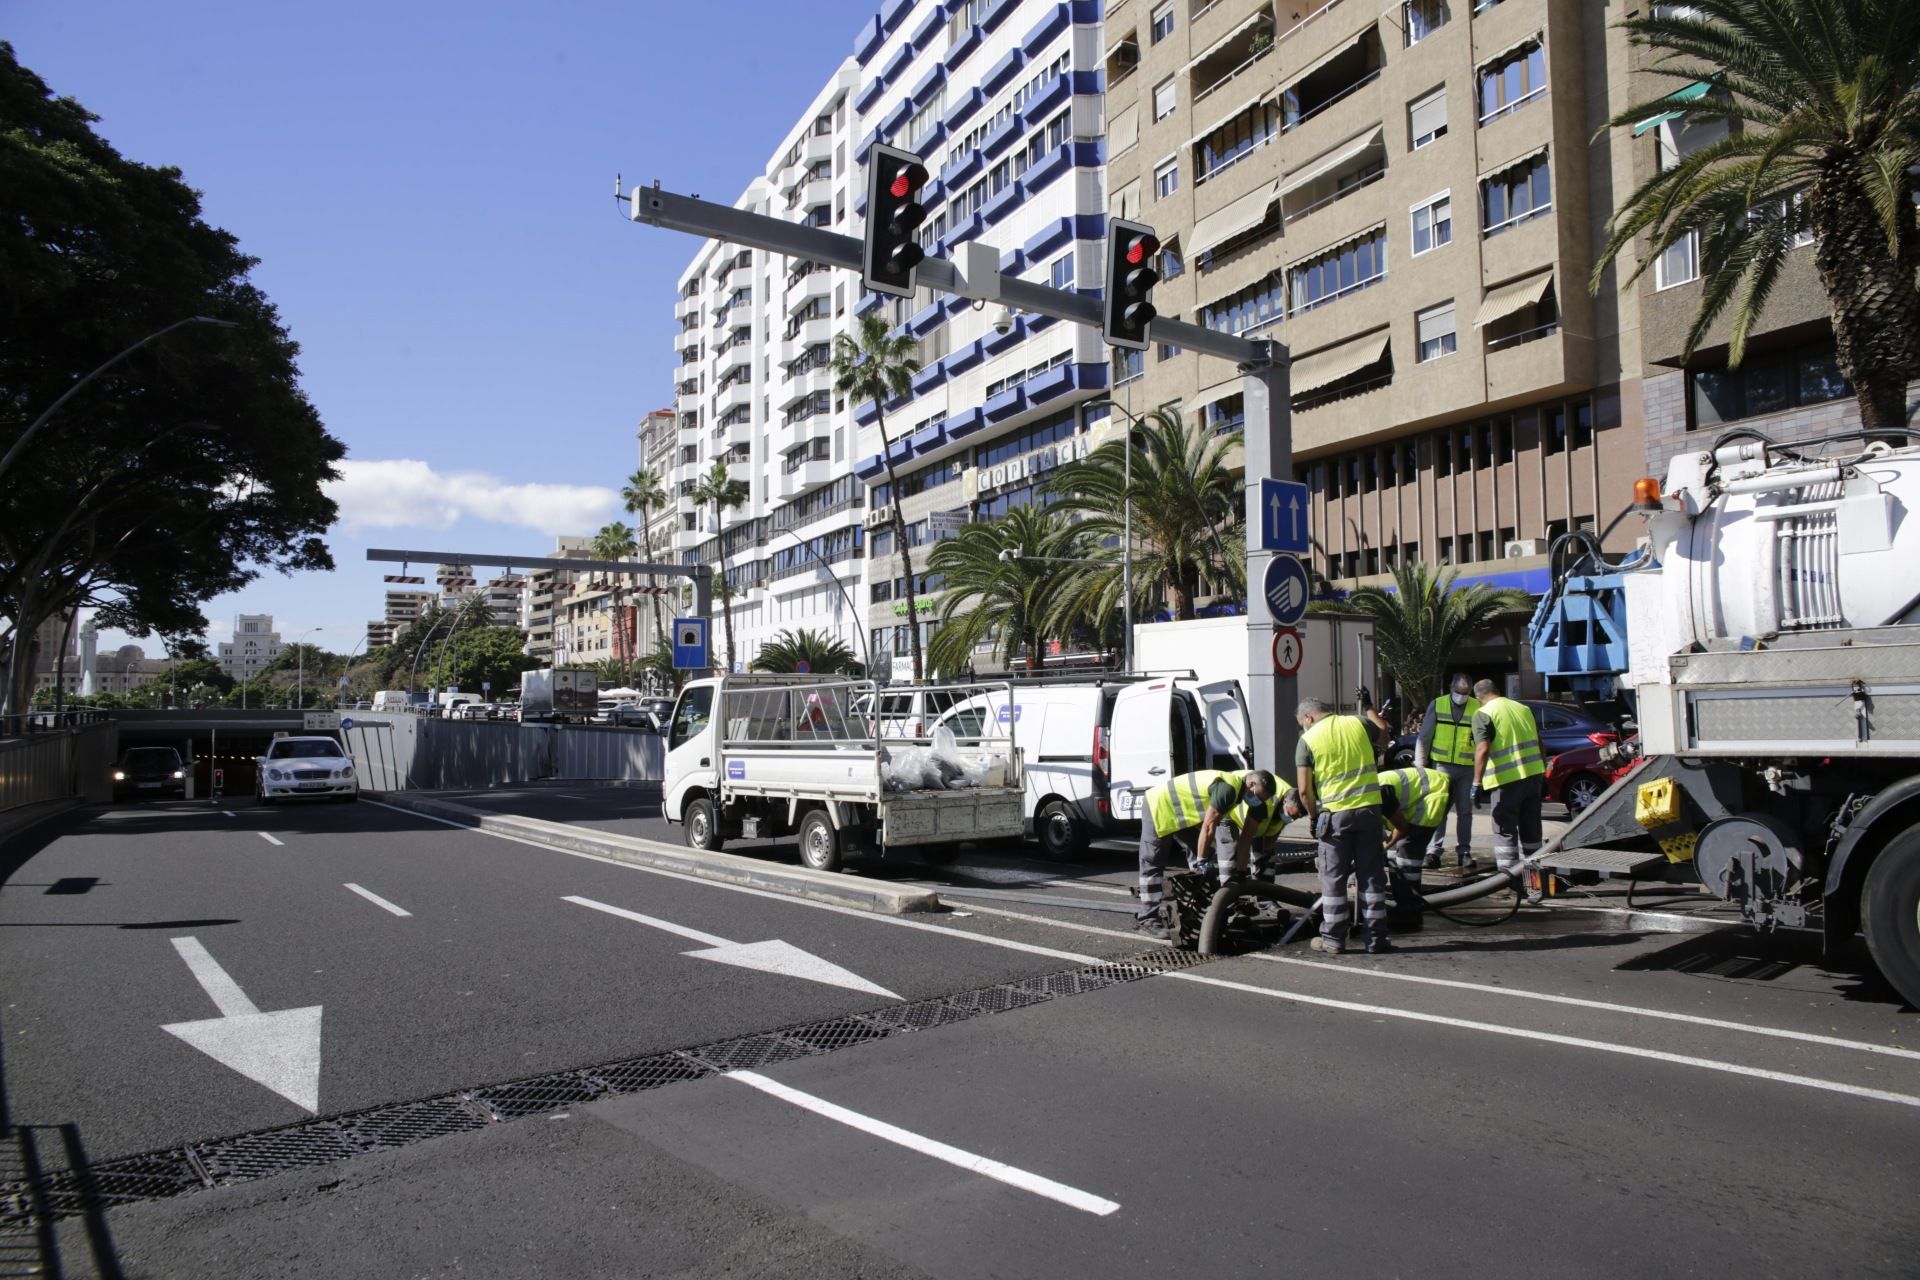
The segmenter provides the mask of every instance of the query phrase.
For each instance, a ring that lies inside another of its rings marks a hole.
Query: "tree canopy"
[[[322,534],[337,514],[321,487],[344,452],[298,385],[297,351],[272,303],[248,278],[256,260],[240,251],[235,237],[201,219],[199,197],[177,170],[125,159],[92,129],[96,118],[71,99],[59,98],[0,41],[0,189],[7,193],[8,216],[0,222],[0,452],[21,443],[30,427],[90,373],[113,362],[56,410],[25,444],[0,479],[0,640],[13,650],[0,700],[23,705],[33,666],[26,646],[9,644],[68,607],[93,605],[99,625],[172,638],[204,632],[203,601],[243,586],[269,567],[285,572],[333,567]],[[194,315],[238,326],[187,325],[114,362],[128,348]]]

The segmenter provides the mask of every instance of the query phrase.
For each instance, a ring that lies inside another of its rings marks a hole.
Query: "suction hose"
[[[1257,880],[1227,882],[1216,891],[1202,920],[1199,932],[1198,949],[1201,955],[1225,955],[1224,943],[1229,914],[1233,904],[1244,896],[1273,901],[1311,911],[1320,904],[1321,895]],[[1498,870],[1475,882],[1421,897],[1423,907],[1437,911],[1475,901],[1516,885],[1516,877],[1525,871],[1523,865],[1510,870]]]

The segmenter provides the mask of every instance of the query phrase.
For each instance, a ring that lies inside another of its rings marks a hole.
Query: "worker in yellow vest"
[[[1360,689],[1356,700],[1366,718],[1335,713],[1324,701],[1310,697],[1299,702],[1295,716],[1303,733],[1296,751],[1298,790],[1318,844],[1316,856],[1321,882],[1321,933],[1309,945],[1331,957],[1343,954],[1350,929],[1352,909],[1346,888],[1350,876],[1358,879],[1361,915],[1369,954],[1391,951],[1387,918],[1389,889],[1383,845],[1382,799],[1377,768],[1377,751],[1392,734],[1389,726],[1373,709],[1366,688]]]
[[[1298,799],[1267,770],[1232,772],[1205,770],[1182,775],[1148,790],[1144,798],[1139,847],[1139,903],[1136,928],[1160,939],[1170,935],[1162,915],[1166,869],[1177,858],[1183,863],[1204,861],[1214,844],[1219,824],[1229,821],[1239,833],[1231,856],[1218,856],[1222,881],[1246,874],[1254,842],[1267,843],[1289,819],[1305,815]],[[1192,841],[1191,855],[1185,846]]]
[[[1493,794],[1494,856],[1496,868],[1503,871],[1518,867],[1523,858],[1537,852],[1542,844],[1541,810],[1546,763],[1534,716],[1526,705],[1501,695],[1491,680],[1480,680],[1473,689],[1481,707],[1472,721],[1475,750],[1473,777],[1475,800],[1488,790]],[[1541,897],[1537,890],[1529,894],[1523,878],[1516,878],[1515,889],[1529,905],[1540,905]]]
[[[1478,708],[1472,697],[1473,682],[1465,673],[1455,673],[1448,692],[1435,699],[1426,712],[1416,741],[1415,766],[1437,768],[1447,775],[1455,829],[1455,852],[1462,871],[1474,870],[1472,851],[1472,791],[1474,748],[1471,723]],[[1445,850],[1447,822],[1443,819],[1433,830],[1424,865],[1430,869],[1439,869]]]
[[[1379,771],[1383,814],[1394,836],[1387,848],[1387,861],[1395,874],[1392,880],[1393,904],[1388,923],[1395,929],[1422,928],[1424,908],[1422,902],[1424,853],[1434,832],[1446,822],[1451,797],[1450,776],[1440,769],[1415,767]]]

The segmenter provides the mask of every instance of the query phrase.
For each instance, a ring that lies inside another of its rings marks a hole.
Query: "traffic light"
[[[869,181],[863,257],[862,283],[868,290],[904,298],[913,296],[916,270],[926,255],[913,236],[925,217],[922,195],[929,177],[927,168],[918,156],[892,146],[876,143],[870,149],[868,161]]]
[[[1158,313],[1150,301],[1151,290],[1160,278],[1153,261],[1160,250],[1160,242],[1150,227],[1122,220],[1109,219],[1104,284],[1103,332],[1109,345],[1143,351],[1148,345],[1149,326]]]

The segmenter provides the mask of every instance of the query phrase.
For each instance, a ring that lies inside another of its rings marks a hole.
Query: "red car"
[[[1621,743],[1614,734],[1594,733],[1591,744],[1563,751],[1551,759],[1545,777],[1545,800],[1567,804],[1570,815],[1580,813],[1638,762],[1636,735]]]

